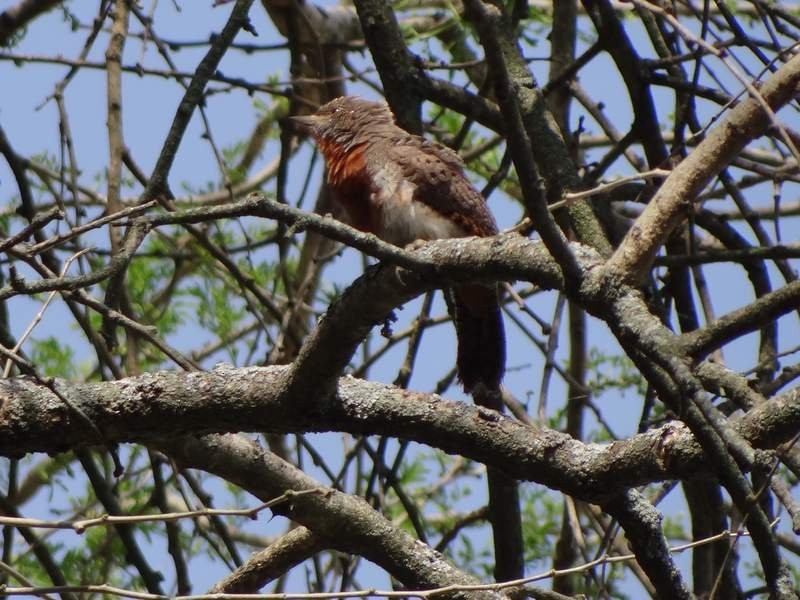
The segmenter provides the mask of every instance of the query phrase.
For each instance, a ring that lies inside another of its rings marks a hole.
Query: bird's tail
[[[457,361],[457,372],[466,392],[471,394],[476,405],[503,412],[503,405],[500,385],[505,369],[505,337],[497,287],[471,284],[455,287],[449,296],[448,305],[454,320],[458,340]],[[516,579],[524,576],[524,550],[518,485],[517,481],[495,467],[487,466],[490,518],[492,524],[495,555],[495,578],[499,581]]]
[[[448,304],[454,320],[458,343],[456,364],[459,378],[466,392],[471,393],[479,383],[484,385],[488,391],[497,391],[504,374],[506,357],[504,329],[497,287],[477,284],[457,286],[452,291]]]

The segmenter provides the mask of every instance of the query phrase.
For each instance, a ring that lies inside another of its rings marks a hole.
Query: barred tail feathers
[[[504,374],[506,354],[504,329],[497,287],[477,284],[457,286],[450,296],[448,304],[453,318],[458,339],[457,360],[457,369],[459,378],[466,392],[471,393],[478,384],[482,384],[489,390],[498,390]]]

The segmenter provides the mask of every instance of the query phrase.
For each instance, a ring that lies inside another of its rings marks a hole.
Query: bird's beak
[[[298,133],[311,134],[319,123],[320,121],[320,117],[316,115],[309,115],[305,116],[294,116],[290,117],[290,120]]]

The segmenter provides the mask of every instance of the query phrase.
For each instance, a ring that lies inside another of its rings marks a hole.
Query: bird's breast
[[[465,231],[452,220],[439,213],[417,198],[417,188],[411,181],[401,178],[381,183],[380,176],[371,200],[379,214],[380,232],[375,232],[380,238],[399,246],[405,246],[417,240],[429,240],[465,236]]]
[[[331,141],[319,140],[319,147],[325,158],[327,167],[327,181],[336,201],[344,212],[344,220],[361,231],[369,232],[390,243],[403,247],[419,239],[426,240],[465,236],[466,231],[452,220],[437,212],[419,199],[417,187],[403,175],[401,167],[393,161],[387,160],[382,161],[374,156],[367,157],[368,148],[366,144],[345,148]]]
[[[338,218],[362,231],[378,234],[379,216],[371,205],[370,199],[373,187],[366,167],[365,144],[347,148],[332,141],[320,139],[318,145],[325,159],[327,170],[327,181],[336,203],[343,212]]]

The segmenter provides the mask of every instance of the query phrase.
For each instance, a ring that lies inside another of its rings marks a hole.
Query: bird
[[[312,137],[325,160],[327,181],[339,219],[354,227],[400,247],[441,238],[488,237],[498,234],[498,228],[484,198],[464,174],[464,163],[456,152],[439,143],[408,132],[397,125],[394,115],[386,103],[367,100],[356,96],[341,96],[323,105],[314,114],[291,117],[299,131]],[[488,392],[498,392],[505,370],[505,336],[497,285],[471,283],[457,285],[445,292],[457,335],[456,373],[466,393],[472,393],[480,386]]]

